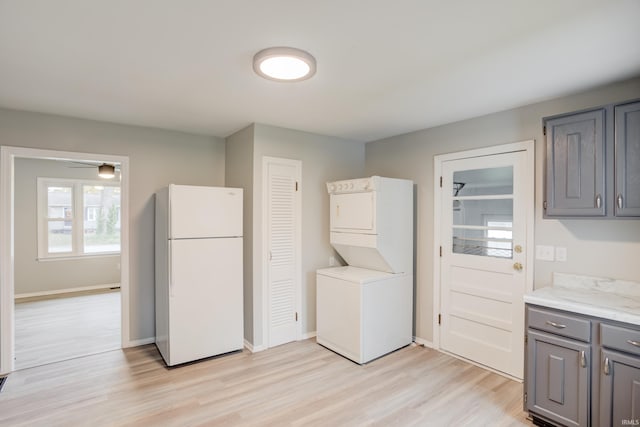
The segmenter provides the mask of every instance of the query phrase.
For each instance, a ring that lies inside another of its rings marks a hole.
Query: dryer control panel
[[[374,191],[376,190],[378,178],[377,176],[372,176],[372,177],[356,179],[338,181],[327,183],[327,189],[329,194],[333,194],[350,193]]]

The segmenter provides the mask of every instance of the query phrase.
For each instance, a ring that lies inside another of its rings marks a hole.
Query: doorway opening
[[[0,333],[0,376],[16,370],[129,346],[128,228],[128,158],[122,156],[7,147],[2,147],[0,232],[3,237],[0,249]],[[99,165],[112,165],[116,176],[110,178],[98,178]]]

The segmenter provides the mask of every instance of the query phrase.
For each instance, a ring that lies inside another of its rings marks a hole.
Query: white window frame
[[[85,216],[84,212],[83,187],[89,185],[93,186],[114,187],[121,188],[120,182],[111,182],[83,179],[70,179],[37,177],[37,204],[38,228],[37,232],[38,252],[38,261],[59,260],[73,258],[84,258],[108,256],[119,256],[122,248],[118,251],[84,252],[84,226]],[[48,186],[72,187],[72,250],[68,252],[48,252],[48,224],[50,220],[48,213]]]

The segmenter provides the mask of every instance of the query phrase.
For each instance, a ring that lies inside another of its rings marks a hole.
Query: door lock
[[[514,250],[517,253],[521,253],[522,251],[522,246],[520,245],[515,245]]]
[[[519,262],[517,262],[513,264],[513,266],[514,270],[521,271],[523,270],[523,265]]]

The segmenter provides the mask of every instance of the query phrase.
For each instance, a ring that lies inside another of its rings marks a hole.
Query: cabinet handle
[[[567,327],[566,325],[557,323],[555,322],[547,320],[546,323],[547,324],[554,327],[559,329],[563,329]]]
[[[627,340],[627,344],[628,343],[634,346],[639,347],[640,347],[640,342],[631,340]]]
[[[599,194],[597,194],[595,200],[596,208],[600,208],[601,206],[601,195]]]
[[[620,192],[617,196],[617,204],[619,209],[622,209],[623,207],[623,197],[621,193]]]
[[[586,355],[586,354],[584,350],[580,352],[580,364],[583,368],[587,366]]]
[[[603,364],[603,371],[604,375],[610,375],[610,365],[609,358],[607,357],[605,357]]]

